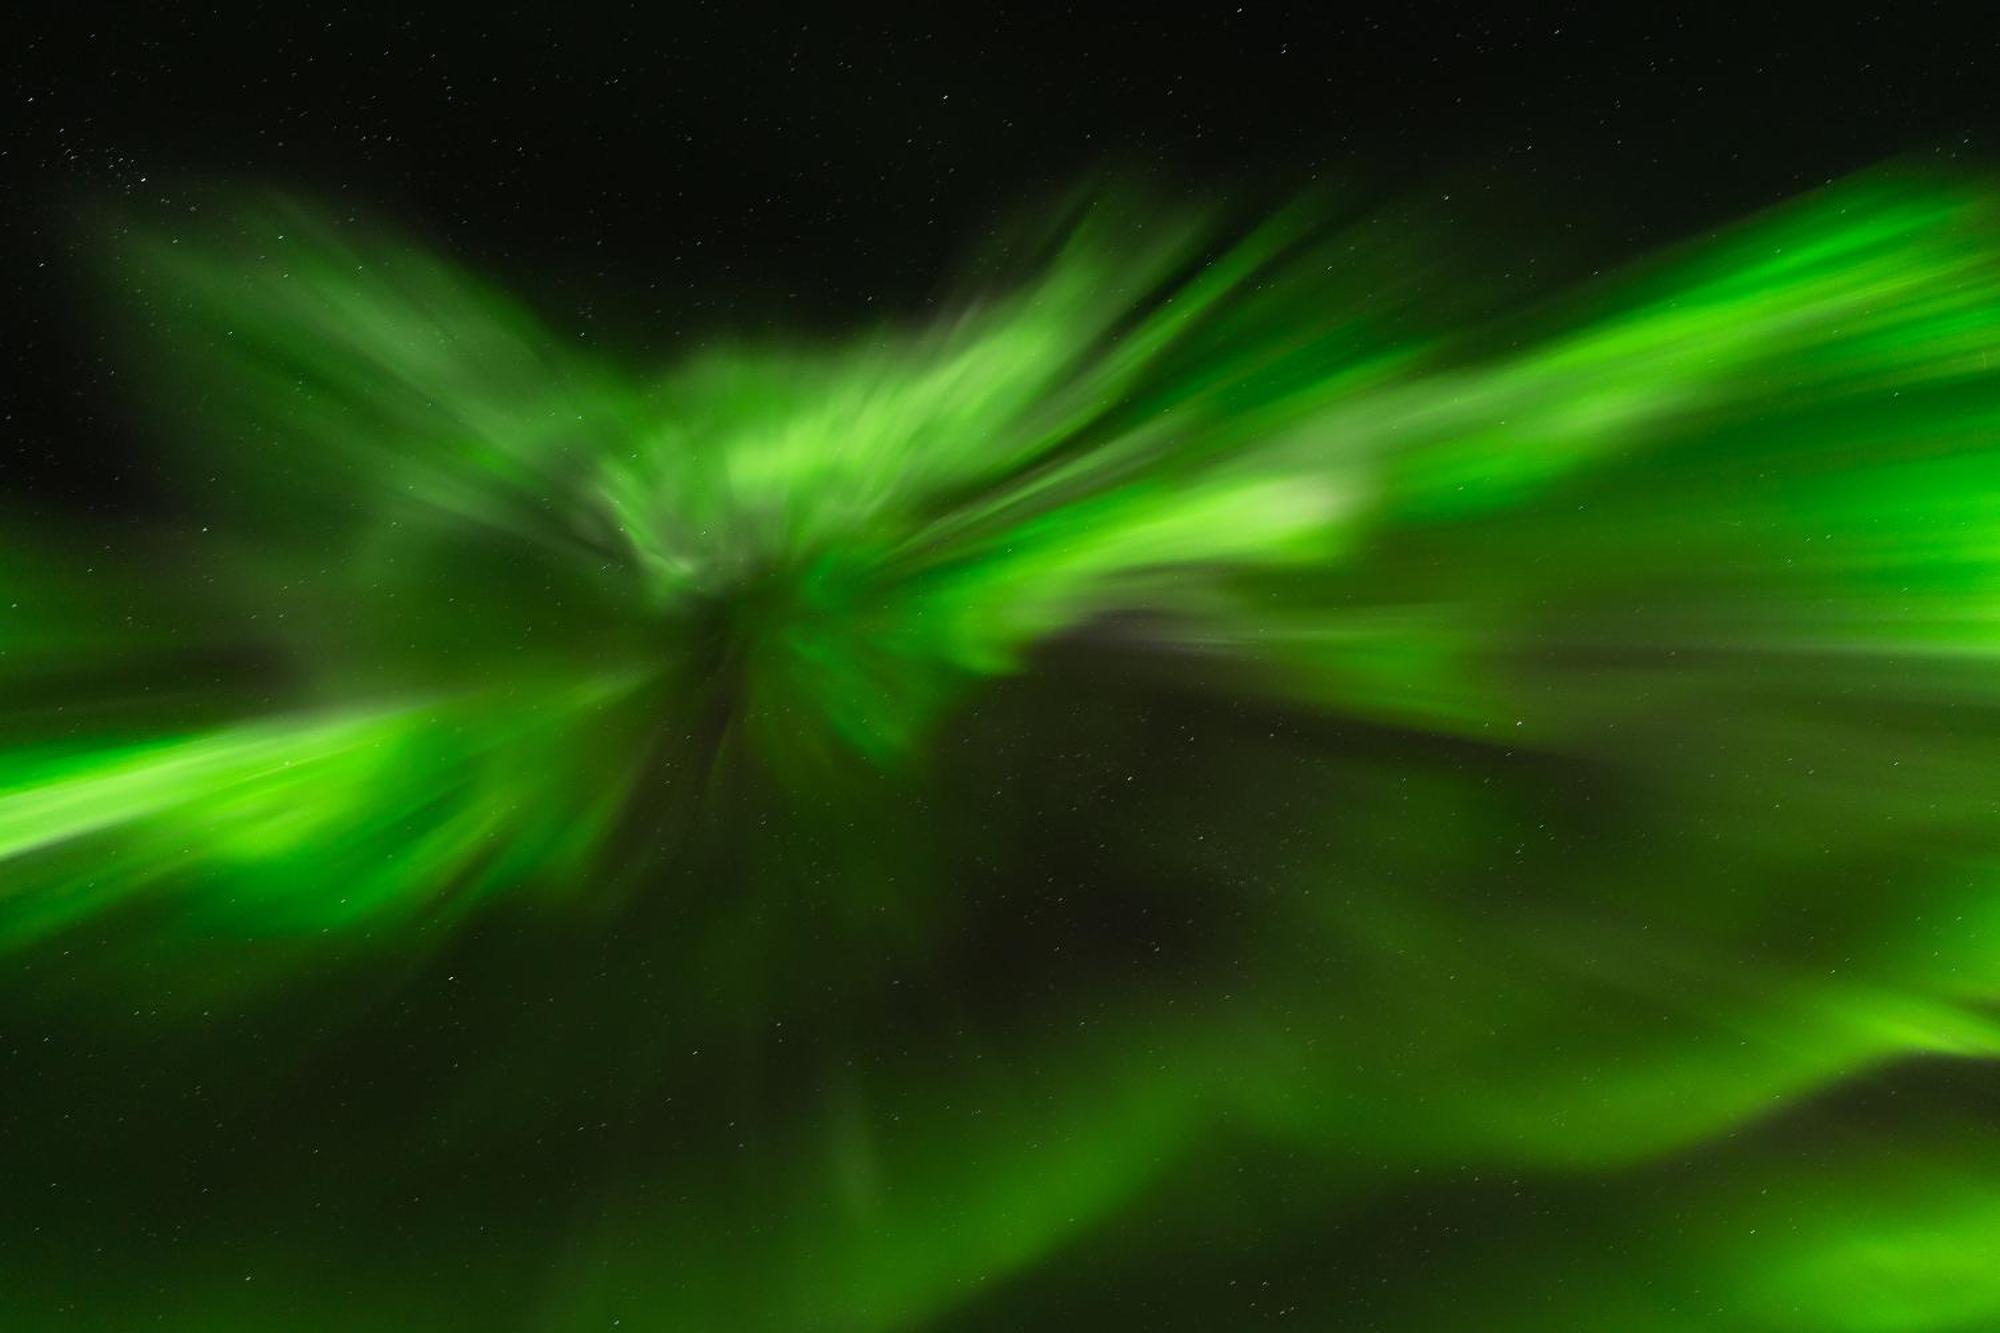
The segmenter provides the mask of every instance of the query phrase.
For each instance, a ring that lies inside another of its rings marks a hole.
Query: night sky
[[[2000,1319],[2000,388],[2000,22],[1969,8],[1223,7],[1129,17],[1051,7],[874,18],[773,7],[100,7],[26,3],[1,19],[0,396],[0,1330],[994,1333],[1063,1329],[1981,1333]]]
[[[1026,9],[914,21],[731,6],[421,14],[348,8],[110,11],[29,3],[9,19],[10,110],[4,140],[9,355],[17,378],[7,450],[16,467],[99,488],[101,467],[71,468],[130,435],[107,402],[92,328],[73,319],[79,244],[70,221],[78,196],[176,200],[195,182],[278,181],[391,212],[535,298],[565,333],[666,343],[722,327],[839,327],[872,308],[913,309],[935,293],[957,255],[1009,204],[1104,169],[1150,171],[1193,189],[1286,191],[1329,176],[1386,189],[1460,185],[1460,202],[1484,192],[1541,200],[1548,221],[1615,250],[1675,240],[1899,154],[1979,161],[2000,129],[1993,26],[1953,6],[1908,5],[1849,15],[1694,7],[1680,14],[1559,5],[1513,15],[1477,7],[1222,7],[1177,18]]]

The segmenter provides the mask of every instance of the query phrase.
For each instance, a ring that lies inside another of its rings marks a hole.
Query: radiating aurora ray
[[[701,344],[654,375],[577,348],[453,265],[378,229],[271,200],[120,238],[112,269],[187,515],[147,538],[15,515],[0,565],[0,937],[21,1099],[0,1152],[11,1190],[0,1289],[24,1327],[838,1330],[1299,1327],[1968,1330],[2000,1322],[2000,1141],[1969,1112],[2000,1046],[2000,375],[2000,197],[1984,183],[1887,174],[1856,180],[1571,292],[1524,292],[1428,263],[1425,231],[1300,204],[1251,229],[1139,199],[1096,206],[1033,247],[1031,271],[934,319],[807,345]]]

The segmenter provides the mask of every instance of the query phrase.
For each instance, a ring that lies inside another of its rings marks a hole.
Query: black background
[[[4,317],[6,392],[0,492],[121,516],[159,496],[148,440],[122,395],[82,278],[95,235],[78,218],[104,202],[170,209],[213,181],[278,183],[391,214],[526,296],[560,333],[640,349],[719,329],[824,328],[928,300],[971,238],[1011,206],[1109,165],[1209,191],[1283,190],[1336,176],[1387,189],[1523,194],[1625,250],[1680,237],[1896,154],[1980,161],[2000,133],[2000,23],[1986,6],[1668,10],[1593,4],[1522,9],[1220,5],[1166,17],[1168,7],[958,9],[891,17],[763,6],[299,7],[35,5],[6,17]]]

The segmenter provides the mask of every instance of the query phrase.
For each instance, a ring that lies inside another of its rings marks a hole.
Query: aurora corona
[[[705,340],[647,357],[597,351],[392,229],[266,197],[118,233],[104,270],[174,504],[149,532],[19,508],[0,521],[0,943],[6,1011],[60,1039],[24,1044],[19,1076],[44,1089],[92,1086],[98,1051],[122,1052],[102,1116],[148,1116],[157,1147],[104,1161],[111,1125],[52,1114],[18,1126],[0,1157],[19,1182],[0,1245],[0,1326],[42,1327],[80,1281],[97,1285],[76,1329],[854,1330],[1219,1327],[1203,1294],[1257,1281],[1322,1327],[1519,1329],[1970,1330],[2000,1319],[2000,1132],[1922,1090],[2000,1052],[2000,365],[2000,192],[1981,180],[1887,171],[1835,185],[1720,234],[1568,286],[1511,278],[1445,229],[1303,201],[1253,224],[1127,192],[1006,235],[981,281],[940,313],[813,340]],[[1368,1281],[1313,1258],[1326,1235],[1355,1263],[1415,1233],[1436,1267]],[[153,1222],[104,1235],[97,1204],[159,1199]],[[1447,1192],[1493,1226],[1434,1226],[1425,1202]],[[1149,1274],[1172,1268],[1177,1296],[1144,1306]],[[123,1256],[117,1280],[84,1271],[93,1247]]]

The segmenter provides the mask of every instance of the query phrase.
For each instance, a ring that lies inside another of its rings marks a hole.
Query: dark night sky
[[[987,12],[933,4],[892,19],[751,5],[206,7],[27,2],[0,16],[0,340],[0,526],[22,505],[104,523],[158,516],[172,489],[86,277],[104,207],[185,211],[217,181],[274,184],[389,215],[528,301],[554,331],[624,355],[659,354],[712,330],[827,329],[924,304],[994,219],[1096,171],[1138,171],[1202,194],[1271,199],[1321,181],[1546,220],[1500,241],[1590,248],[1589,263],[1671,242],[1894,156],[1991,166],[2000,150],[2000,20],[1990,6],[1718,6],[1683,15],[1641,4],[1494,7],[1356,6],[1119,6],[1109,19],[1048,5]],[[331,1272],[395,1238],[386,1284],[418,1242],[474,1219],[479,1262],[514,1251],[484,1234],[486,1213],[557,1235],[567,1178],[623,1180],[632,1146],[743,1144],[728,1096],[684,1113],[650,1103],[607,1134],[515,1151],[573,1107],[611,1101],[636,1049],[613,1005],[641,1014],[632,1032],[665,1032],[679,983],[646,916],[597,955],[568,954],[508,920],[456,947],[452,972],[395,1013],[373,1011],[277,1093],[232,1093],[233,1071],[266,1059],[261,1017],[155,1050],[59,1041],[8,1068],[55,1071],[0,1111],[0,1169],[46,1139],[73,1188],[0,1200],[0,1234],[42,1234],[41,1208],[61,1204],[81,1264],[135,1228],[142,1257],[178,1242],[186,1181],[219,1179],[215,1200],[192,1206],[229,1250],[235,1208],[285,1210],[329,1176],[288,1177],[309,1134],[345,1134],[351,1162],[402,1134],[412,1095],[455,1094],[459,1057],[509,1059],[545,976],[579,1019],[547,1062],[562,1097],[518,1096],[485,1140],[422,1142],[407,1155],[425,1174],[404,1203],[355,1172],[344,1214],[365,1222],[319,1258]],[[1610,787],[1596,767],[1360,722],[1287,722],[1113,656],[1094,685],[1051,673],[975,714],[934,809],[974,811],[937,838],[1004,852],[964,896],[986,915],[936,967],[994,1015],[1087,993],[1100,967],[1152,968],[1182,943],[1141,882],[1168,853],[1121,863],[1102,831],[1205,806],[1241,771],[1242,846],[1290,861],[1301,810],[1283,785],[1337,751],[1353,766],[1327,771],[1373,800],[1372,772],[1417,774],[1416,790],[1486,840],[1484,786],[1505,796],[1491,828],[1565,811],[1540,855],[1594,868],[1657,854],[1653,789]],[[1473,1178],[1473,1188],[1389,1197],[1369,1217],[1351,1285],[1324,1298],[1362,1308],[1400,1263],[1432,1285],[1427,1237],[1543,1226],[1540,1196]],[[1273,1185],[1275,1250],[1244,1220],[1245,1252],[1312,1294],[1324,1287],[1321,1238],[1279,1230],[1319,1205]],[[1301,865],[1343,855],[1345,829],[1430,808],[1398,790],[1299,837]],[[1987,723],[1912,713],[1910,745],[1953,776],[1984,754],[1936,739]],[[1223,1246],[1183,1283],[1146,1277],[1167,1304],[1200,1290],[1234,1310],[1237,1255]],[[1185,925],[1221,977],[1255,924],[1237,907]],[[1627,1195],[1567,1178],[1553,1196],[1583,1237]],[[893,1024],[866,1041],[883,1052],[925,1039],[932,991],[911,985]],[[804,865],[810,838],[757,835]],[[772,1066],[805,1083],[807,1060],[788,1049]],[[512,1277],[492,1258],[492,1300],[508,1299]],[[304,1008],[272,1030],[309,1031],[321,1018]],[[164,1123],[127,1126],[124,1096]],[[1074,864],[1087,901],[1047,868]],[[411,1291],[461,1293],[420,1274]],[[450,1203],[431,1220],[432,1179]],[[1973,1093],[1991,1110],[1987,1064]],[[1678,750],[1657,769],[1680,781]]]
[[[0,460],[15,493],[55,488],[117,507],[144,491],[143,455],[78,299],[85,201],[174,206],[185,190],[216,179],[299,186],[400,217],[528,295],[556,328],[641,345],[720,327],[823,326],[924,300],[977,231],[1014,203],[1108,165],[1207,189],[1284,189],[1335,173],[1390,190],[1451,180],[1527,197],[1631,248],[1678,237],[1898,153],[1984,159],[2000,137],[2000,23],[1981,11],[1909,4],[1849,15],[1837,6],[1740,18],[1731,7],[1627,16],[1618,5],[1535,7],[1510,15],[1416,7],[1194,6],[1185,17],[1100,17],[1053,6],[887,20],[749,6],[541,6],[518,11],[291,6],[225,10],[32,4],[6,18],[9,79],[0,150],[5,196],[4,332],[11,378]]]

